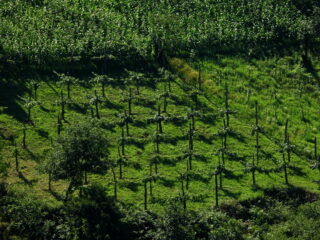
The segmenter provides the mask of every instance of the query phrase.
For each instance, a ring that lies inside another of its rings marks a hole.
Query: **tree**
[[[38,105],[38,102],[32,99],[30,94],[29,97],[30,98],[26,98],[20,97],[23,102],[24,102],[23,105],[24,107],[27,111],[27,117],[26,121],[30,123],[32,120],[31,113],[31,109],[37,105]]]
[[[95,73],[93,73],[94,77],[89,81],[95,85],[101,85],[101,89],[102,97],[104,98],[106,97],[105,92],[105,85],[109,83],[114,82],[114,79],[109,77],[106,75],[99,75]]]
[[[66,201],[68,198],[69,194],[84,184],[86,172],[103,173],[107,170],[109,165],[108,158],[108,151],[107,149],[108,143],[101,129],[95,121],[83,121],[75,124],[66,129],[60,136],[58,136],[57,142],[53,147],[50,159],[47,164],[48,168],[46,170],[47,173],[51,174],[51,178],[55,180],[62,179],[66,179],[70,181],[66,194]]]
[[[71,89],[71,85],[74,85],[78,83],[78,79],[72,76],[71,76],[61,73],[53,72],[59,77],[59,81],[58,83],[62,85],[66,85],[67,89],[67,95],[68,99],[71,99],[71,94],[70,96]]]

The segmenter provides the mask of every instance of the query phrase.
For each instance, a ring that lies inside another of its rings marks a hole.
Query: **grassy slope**
[[[230,107],[238,113],[231,117],[230,127],[237,134],[229,139],[229,149],[240,158],[250,163],[255,143],[251,131],[254,120],[254,100],[258,100],[261,107],[260,118],[266,134],[260,138],[262,148],[265,153],[260,162],[260,167],[271,168],[281,165],[281,155],[278,151],[280,142],[283,138],[284,120],[290,118],[289,131],[291,140],[297,147],[291,163],[298,168],[296,172],[290,171],[289,181],[292,185],[302,187],[315,192],[319,192],[318,185],[315,181],[319,179],[318,172],[309,168],[310,164],[307,160],[307,155],[312,153],[314,136],[319,134],[318,111],[319,91],[314,87],[315,79],[303,71],[293,57],[264,60],[247,60],[240,58],[223,58],[214,60],[202,59],[189,63],[195,67],[201,62],[206,81],[205,90],[207,97],[201,96],[200,100],[207,109],[205,113],[218,116],[211,119],[196,119],[197,137],[194,144],[195,152],[205,155],[206,161],[194,160],[194,172],[197,179],[192,181],[188,193],[191,199],[187,204],[192,208],[201,208],[211,206],[214,199],[212,174],[218,162],[217,152],[221,145],[221,138],[216,135],[223,125],[219,112],[224,107],[224,84],[227,79],[230,90]],[[32,110],[34,126],[28,125],[27,140],[28,149],[24,150],[19,146],[23,176],[29,181],[29,186],[14,172],[13,149],[7,141],[2,153],[12,166],[6,181],[13,186],[24,188],[55,204],[55,199],[47,190],[47,176],[39,173],[38,167],[50,146],[50,138],[56,139],[56,117],[60,108],[55,103],[59,98],[60,87],[51,79],[45,79],[38,91],[39,105]],[[143,203],[143,188],[142,179],[149,174],[149,166],[148,162],[153,151],[153,145],[150,141],[156,128],[154,123],[147,124],[147,119],[156,114],[157,96],[164,88],[163,83],[157,83],[157,88],[142,87],[140,95],[152,100],[153,104],[147,106],[140,100],[135,100],[133,107],[134,117],[140,124],[131,124],[130,133],[136,140],[145,143],[141,146],[129,145],[126,149],[129,165],[124,168],[124,179],[119,181],[119,200],[141,207]],[[231,171],[224,177],[224,187],[220,192],[223,201],[251,198],[262,194],[263,189],[275,186],[285,187],[283,173],[257,174],[258,187],[252,187],[250,173],[244,173],[244,165],[238,160],[229,158],[226,162],[226,168]],[[0,117],[0,130],[3,136],[18,135],[18,145],[22,139],[22,120],[25,116],[21,101],[17,96],[27,96],[27,89],[21,87],[19,80],[11,80],[2,91],[2,105],[10,107]],[[165,200],[179,196],[181,183],[177,181],[179,172],[185,172],[186,160],[181,160],[174,164],[164,163],[159,166],[160,178],[154,185],[154,195],[152,207],[155,210],[161,210]],[[168,123],[164,125],[164,134],[173,144],[160,143],[160,152],[172,159],[182,154],[188,147],[187,134],[189,122],[185,122],[181,126]],[[102,120],[111,123],[117,121],[115,113],[123,112],[127,105],[120,100],[128,91],[121,87],[107,86],[106,91],[109,103],[101,105]],[[93,96],[93,89],[75,85],[72,89],[72,104],[67,111],[66,118],[70,125],[84,114],[83,102],[87,102],[86,94]],[[168,111],[169,115],[186,115],[190,100],[187,94],[181,87],[184,83],[179,78],[173,86],[173,93],[177,95],[180,101],[169,103]],[[114,161],[118,158],[117,147],[121,129],[117,126],[105,131],[111,143],[110,156]],[[104,176],[89,175],[89,182],[99,182],[107,186],[111,195],[113,191],[112,175],[110,171]],[[195,76],[197,72],[190,72],[188,68],[181,68],[176,62],[172,62],[172,67],[188,76]],[[53,184],[55,192],[62,194],[66,186],[62,180]],[[306,119],[301,118],[302,109]],[[98,94],[101,88],[96,87]],[[91,112],[87,112],[88,118]]]

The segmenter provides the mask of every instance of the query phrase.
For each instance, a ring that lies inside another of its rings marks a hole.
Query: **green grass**
[[[188,208],[197,209],[214,205],[214,180],[212,175],[219,161],[218,151],[221,146],[221,138],[217,135],[223,125],[220,112],[224,107],[224,85],[228,83],[230,94],[230,108],[237,111],[231,117],[230,126],[235,135],[228,137],[228,149],[237,155],[237,159],[228,157],[225,166],[228,170],[223,179],[223,189],[218,191],[222,202],[248,199],[263,195],[263,189],[275,187],[286,187],[282,171],[268,174],[256,173],[257,186],[252,186],[250,173],[244,173],[244,161],[251,163],[251,157],[255,150],[255,137],[250,134],[254,121],[254,101],[258,100],[260,108],[260,125],[265,129],[265,134],[261,135],[260,142],[263,152],[259,164],[263,168],[278,168],[282,160],[282,154],[278,151],[283,140],[284,124],[286,119],[289,118],[289,133],[291,142],[296,146],[291,164],[297,168],[296,172],[289,170],[289,181],[291,185],[319,193],[319,187],[317,182],[320,178],[318,171],[311,169],[308,159],[313,155],[313,136],[319,136],[320,124],[318,120],[319,112],[318,106],[320,93],[317,87],[315,78],[304,71],[296,57],[262,60],[250,60],[234,57],[225,57],[217,59],[199,59],[188,63],[195,68],[201,63],[205,80],[204,95],[199,97],[206,118],[196,118],[196,135],[194,143],[195,152],[205,156],[205,161],[193,160],[195,179],[191,181],[189,190],[186,191],[189,197]],[[66,95],[65,87],[58,86],[52,78],[46,77],[38,90],[38,100],[40,104],[32,109],[32,120],[34,125],[27,124],[27,149],[22,149],[22,121],[27,116],[19,96],[28,97],[28,90],[23,83],[24,79],[8,79],[0,95],[5,96],[0,103],[7,108],[0,116],[0,132],[5,142],[5,146],[2,153],[11,166],[6,181],[13,187],[22,187],[53,203],[58,203],[52,194],[47,191],[48,176],[39,172],[39,167],[44,160],[51,145],[51,140],[57,138],[57,116],[61,106],[55,104],[59,99],[59,93],[62,88]],[[140,124],[130,124],[130,135],[137,141],[144,144],[126,146],[126,156],[129,164],[124,167],[124,179],[119,181],[118,200],[142,208],[144,195],[143,180],[149,173],[149,161],[153,153],[154,145],[151,141],[156,129],[156,124],[146,121],[157,113],[157,105],[163,103],[156,98],[164,88],[164,83],[158,82],[155,88],[145,86],[141,88],[140,97],[152,100],[152,104],[143,104],[142,100],[135,99],[133,105],[134,120],[138,120]],[[153,183],[153,198],[149,199],[149,208],[160,212],[168,200],[177,198],[181,191],[181,183],[178,179],[179,173],[186,172],[186,159],[173,162],[187,150],[188,146],[187,134],[190,122],[186,121],[181,125],[170,123],[164,123],[164,137],[168,142],[159,144],[162,155],[172,160],[171,163],[166,162],[159,164],[159,179]],[[100,105],[101,121],[113,124],[117,122],[117,113],[123,113],[127,106],[122,100],[129,88],[106,86],[106,96],[109,103]],[[71,103],[66,109],[66,122],[64,128],[85,116],[90,118],[90,111],[86,111],[84,103],[88,102],[87,95],[93,96],[93,88],[81,86],[71,86]],[[179,102],[169,101],[167,116],[185,116],[192,103],[183,86],[189,84],[179,78],[172,86],[173,93],[177,95]],[[115,161],[118,157],[118,143],[121,136],[121,128],[115,125],[115,127],[106,129],[105,133],[110,142],[110,159]],[[20,178],[14,169],[13,149],[8,138],[16,135],[20,153],[21,170],[28,183]],[[89,181],[101,183],[113,194],[113,184],[111,170],[105,176],[89,175]],[[53,190],[62,195],[66,187],[66,181],[53,182]],[[191,80],[197,72],[182,62],[180,67],[172,68],[179,73],[179,69],[192,70]],[[100,87],[96,87],[97,93],[101,95]],[[117,167],[116,174],[120,175]],[[136,89],[132,86],[134,94]],[[189,74],[185,71],[184,76]]]

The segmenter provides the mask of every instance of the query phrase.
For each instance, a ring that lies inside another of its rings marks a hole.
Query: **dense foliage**
[[[310,0],[306,5],[304,1],[254,0],[209,0],[201,1],[197,0],[185,1],[174,0],[148,1],[129,0],[117,1],[99,1],[95,0],[83,1],[46,0],[36,1],[16,0],[18,1],[3,0],[0,9],[0,53],[6,59],[23,61],[25,63],[47,64],[61,61],[70,62],[81,59],[86,62],[91,57],[103,56],[109,58],[113,55],[124,61],[126,57],[138,55],[160,59],[166,54],[171,55],[185,53],[202,53],[209,54],[223,52],[244,52],[249,53],[274,51],[276,46],[277,51],[305,45],[309,50],[316,46],[315,42],[319,36],[319,5],[318,1]]]

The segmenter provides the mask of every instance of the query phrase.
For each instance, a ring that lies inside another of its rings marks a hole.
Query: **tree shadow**
[[[236,199],[238,199],[240,197],[241,193],[239,192],[233,192],[224,188],[223,188],[219,191],[221,191],[226,195],[224,196],[230,197]]]
[[[44,138],[48,139],[49,135],[50,134],[46,131],[42,129],[38,129],[36,130],[38,134],[38,135]]]
[[[87,109],[83,106],[82,106],[79,104],[74,102],[69,104],[68,105],[68,109],[71,110],[75,111],[76,112],[81,114],[85,114],[87,113]]]
[[[21,122],[25,122],[27,118],[27,114],[26,112],[21,106],[21,105],[17,103],[20,101],[20,96],[22,96],[31,91],[25,86],[26,80],[17,78],[18,79],[0,79],[0,86],[1,84],[0,93],[0,106],[1,106],[5,107],[4,112],[4,113],[9,115]]]
[[[52,190],[43,190],[50,193],[56,200],[60,201],[64,201],[64,196],[58,193],[51,189]]]
[[[35,180],[31,180],[27,179],[21,171],[18,172],[18,177],[23,180],[25,184],[32,186],[33,184],[37,182],[37,180],[33,179]]]
[[[121,182],[120,185],[124,187],[129,189],[134,192],[138,192],[139,188],[139,186],[143,185],[142,184],[133,182]]]
[[[230,170],[226,169],[224,169],[223,172],[224,172],[224,176],[225,178],[239,180],[243,178],[243,174],[238,175],[234,174],[234,172]]]
[[[170,180],[163,177],[160,177],[159,180],[160,184],[161,184],[166,187],[173,188],[175,186],[175,182],[177,181],[173,180]]]

